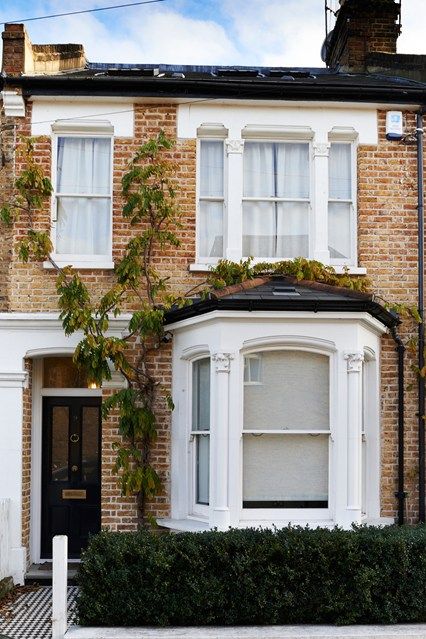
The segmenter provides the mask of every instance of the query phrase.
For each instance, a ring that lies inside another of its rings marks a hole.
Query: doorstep
[[[130,628],[95,628],[75,626],[71,626],[65,634],[64,639],[302,639],[306,638],[325,639],[396,639],[407,639],[411,638],[426,639],[426,624],[403,624],[393,625],[322,626],[318,625],[304,626],[267,626],[201,627],[181,627],[159,628],[148,627]]]
[[[44,561],[38,564],[31,564],[28,569],[25,575],[25,585],[29,585],[38,584],[44,586],[52,586],[52,561]],[[80,561],[76,562],[68,562],[68,585],[76,585],[76,576]]]

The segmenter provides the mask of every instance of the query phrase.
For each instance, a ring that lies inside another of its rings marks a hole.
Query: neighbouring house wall
[[[358,154],[358,233],[359,263],[367,268],[368,277],[372,280],[375,293],[391,303],[401,303],[417,307],[417,186],[416,145],[387,141],[385,135],[385,111],[380,111],[379,116],[379,143],[377,147],[360,147]],[[381,392],[382,414],[382,514],[386,516],[394,515],[396,506],[395,495],[397,488],[397,366],[395,344],[389,336],[382,339],[382,387]],[[405,405],[406,438],[405,443],[405,471],[407,496],[406,511],[408,521],[416,522],[418,510],[417,477],[418,455],[417,432],[417,379],[411,365],[416,363],[408,351],[406,356]],[[400,330],[405,343],[412,336],[417,334],[417,328],[414,321],[405,320]],[[415,113],[406,113],[406,131],[413,131],[415,127]]]

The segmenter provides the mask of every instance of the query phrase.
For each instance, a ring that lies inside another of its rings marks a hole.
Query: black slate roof
[[[397,315],[387,310],[369,294],[353,291],[345,288],[332,286],[314,282],[303,281],[299,282],[291,277],[272,276],[265,278],[260,278],[211,293],[207,300],[193,299],[191,304],[183,308],[175,308],[166,314],[165,323],[169,324],[218,310],[252,311],[296,311],[349,313],[354,312],[366,312],[389,328],[399,325],[400,321]]]
[[[382,73],[345,73],[337,69],[317,68],[222,66],[146,64],[87,63],[86,68],[49,75],[24,75],[17,77],[5,77],[1,79],[6,84],[22,87],[25,95],[114,95],[139,97],[207,98],[291,100],[295,99],[341,101],[348,100],[360,102],[398,102],[418,104],[426,102],[426,83],[415,79]]]

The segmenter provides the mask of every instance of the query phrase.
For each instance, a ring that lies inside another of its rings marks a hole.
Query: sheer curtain
[[[199,257],[223,257],[223,205],[224,187],[223,140],[201,140],[200,147],[200,181],[199,230]]]
[[[56,186],[57,202],[56,252],[60,254],[101,255],[108,255],[111,235],[111,165],[111,138],[87,138],[59,137],[58,142],[57,169],[57,182]]]
[[[244,153],[244,198],[256,198],[243,201],[243,256],[264,257],[286,257],[309,256],[309,145],[302,143],[268,143],[246,142]],[[279,202],[280,197],[290,201]],[[293,199],[306,201],[291,201]]]
[[[351,246],[352,191],[351,145],[342,143],[333,143],[330,148],[329,163],[329,210],[328,212],[329,242],[330,257],[335,259],[346,260],[350,259],[352,251]]]
[[[192,374],[192,430],[194,438],[195,447],[195,485],[196,489],[195,502],[199,504],[209,505],[209,479],[210,473],[209,469],[210,443],[210,438],[208,432],[210,429],[210,358],[206,358],[194,362]]]

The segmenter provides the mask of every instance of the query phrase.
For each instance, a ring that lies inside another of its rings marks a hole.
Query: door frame
[[[41,534],[42,512],[41,506],[42,498],[42,421],[43,397],[51,396],[72,397],[102,397],[102,389],[70,388],[42,388],[43,358],[50,356],[72,356],[75,348],[47,349],[32,359],[33,366],[32,373],[32,417],[31,440],[31,480],[30,503],[30,562],[36,564],[41,562]],[[70,561],[79,562],[78,558]],[[102,428],[101,430],[101,447],[102,445]]]

